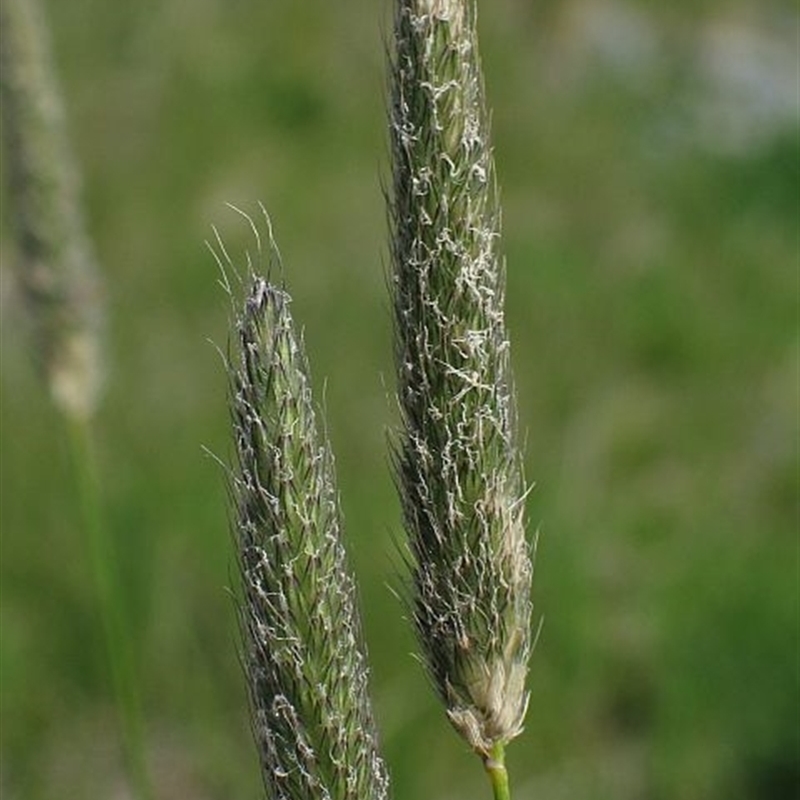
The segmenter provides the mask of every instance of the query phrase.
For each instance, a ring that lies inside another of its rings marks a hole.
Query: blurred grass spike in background
[[[0,99],[2,103],[3,156],[16,244],[19,280],[26,297],[34,330],[38,360],[45,374],[53,400],[65,414],[83,419],[93,415],[103,382],[102,346],[103,300],[92,244],[85,230],[80,199],[79,173],[67,140],[65,114],[52,65],[45,18],[37,0],[5,0],[0,8]]]
[[[379,750],[368,690],[368,667],[357,601],[356,582],[347,564],[331,449],[316,418],[302,340],[295,331],[287,293],[253,273],[249,263],[243,279],[246,294],[240,308],[235,304],[229,358],[230,404],[236,461],[229,474],[233,526],[243,587],[239,608],[252,713],[252,725],[261,760],[263,777],[269,800],[383,800],[388,797],[388,778]],[[225,274],[233,268],[219,239],[217,256]],[[238,293],[231,291],[232,303],[238,304]]]
[[[454,727],[483,758],[499,799],[508,795],[502,761],[503,746],[521,732],[528,701],[526,679],[531,643],[531,555],[525,532],[525,487],[516,439],[516,414],[504,312],[504,265],[499,250],[500,216],[478,47],[474,0],[397,0],[390,119],[393,186],[390,205],[396,363],[402,420],[396,453],[396,469],[409,542],[411,581],[409,603],[428,672]]]
[[[93,422],[100,401],[104,369],[102,357],[105,309],[92,243],[84,225],[80,194],[80,175],[67,139],[65,113],[53,67],[45,16],[37,0],[5,0],[0,7],[0,99],[2,103],[3,164],[6,171],[6,188],[15,240],[17,271],[34,332],[35,355],[46,379],[50,395],[65,424],[84,547],[92,572],[98,616],[102,629],[119,722],[121,743],[131,786],[138,800],[149,800],[153,796],[146,761],[144,731],[125,605],[110,530],[105,526],[99,471],[94,455]]]

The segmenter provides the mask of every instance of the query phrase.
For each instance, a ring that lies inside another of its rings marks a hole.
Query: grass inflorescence
[[[287,292],[250,273],[242,306],[235,309],[228,366],[230,378],[230,402],[236,459],[229,481],[242,586],[240,614],[254,730],[268,796],[275,800],[378,800],[388,797],[388,777],[380,755],[368,692],[368,670],[357,603],[356,585],[347,563],[331,449],[317,421],[302,340],[294,328]]]
[[[34,335],[37,359],[46,377],[52,398],[59,409],[72,418],[85,419],[95,413],[103,381],[102,338],[104,311],[99,274],[92,245],[85,228],[80,199],[80,175],[66,135],[66,116],[52,63],[44,14],[36,0],[5,0],[0,8],[0,96],[3,108],[2,129],[9,204],[15,237],[17,274],[29,308]]]
[[[119,721],[121,742],[131,786],[139,800],[148,800],[154,795],[148,773],[144,732],[128,621],[110,534],[103,521],[100,473],[94,457],[94,419],[100,403],[104,378],[104,299],[92,241],[84,223],[80,194],[80,173],[68,141],[65,110],[53,65],[45,13],[37,0],[4,0],[0,8],[0,98],[2,102],[2,138],[7,197],[14,238],[14,263],[33,332],[33,353],[47,384],[51,400],[63,420],[67,434],[75,490],[79,504],[84,543],[95,586],[95,600],[103,632]]]
[[[391,100],[390,123],[393,182],[391,209],[395,351],[402,425],[396,446],[396,470],[408,536],[411,579],[409,602],[425,664],[453,725],[483,759],[489,771],[502,767],[502,746],[520,733],[529,697],[525,687],[531,645],[531,555],[525,532],[525,483],[517,444],[509,345],[504,319],[504,262],[499,252],[500,214],[477,41],[475,4],[470,0],[397,0],[395,22],[395,50],[391,63]]]

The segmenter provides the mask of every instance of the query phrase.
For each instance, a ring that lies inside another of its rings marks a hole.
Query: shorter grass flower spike
[[[236,309],[229,357],[230,397],[236,463],[230,474],[234,534],[238,548],[242,585],[240,612],[254,728],[268,797],[272,800],[382,800],[388,796],[388,778],[378,748],[368,691],[368,670],[358,611],[356,585],[347,565],[331,450],[317,424],[302,341],[295,332],[287,293],[250,273],[243,307]]]

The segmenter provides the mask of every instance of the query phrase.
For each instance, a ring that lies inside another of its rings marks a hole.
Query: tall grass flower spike
[[[503,747],[521,732],[528,701],[526,682],[531,642],[531,548],[526,539],[524,505],[526,492],[516,434],[516,415],[504,312],[505,270],[499,250],[500,213],[476,30],[476,6],[473,0],[397,0],[394,26],[395,46],[391,64],[390,130],[393,177],[390,205],[395,351],[402,425],[396,445],[396,473],[408,536],[411,573],[409,603],[425,665],[453,726],[482,758],[497,798],[509,797]]]

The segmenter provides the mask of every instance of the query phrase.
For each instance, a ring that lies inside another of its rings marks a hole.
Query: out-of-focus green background
[[[493,117],[508,263],[508,315],[528,476],[537,486],[529,501],[530,530],[541,532],[534,598],[546,621],[532,664],[527,730],[508,750],[516,800],[788,800],[798,793],[797,287],[798,181],[796,7],[781,0],[686,0],[667,4],[629,0],[489,0],[480,3],[483,62]],[[298,320],[304,327],[317,396],[324,396],[352,557],[360,580],[376,707],[397,800],[485,800],[490,794],[479,763],[451,731],[417,663],[403,610],[386,585],[396,581],[399,513],[387,459],[386,430],[394,416],[383,184],[387,182],[385,46],[391,19],[387,1],[251,0],[47,1],[73,143],[85,173],[85,206],[107,281],[110,325],[108,393],[97,424],[105,504],[129,607],[152,766],[161,800],[258,797],[258,771],[249,732],[232,602],[233,564],[221,470],[200,448],[229,454],[224,373],[209,339],[225,344],[227,311],[214,262],[203,246],[214,223],[235,255],[253,243],[246,225],[225,203],[253,211],[261,199],[271,214]],[[64,434],[30,363],[4,210],[2,281],[2,797],[11,800],[125,798],[109,685]]]

